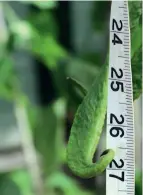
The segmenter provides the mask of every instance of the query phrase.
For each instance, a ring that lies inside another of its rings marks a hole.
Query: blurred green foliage
[[[29,4],[33,5],[39,8],[40,9],[45,9],[43,10],[47,9],[51,9],[56,7],[57,6],[57,2],[55,1],[24,1],[21,3]]]
[[[91,195],[94,193],[90,192],[79,185],[78,182],[77,182],[73,179],[62,172],[55,172],[57,173],[53,173],[53,175],[51,175],[48,179],[46,183],[48,188],[52,193],[53,191],[53,194],[64,195],[76,195],[74,194],[83,195]]]
[[[18,170],[9,174],[9,177],[14,184],[15,182],[15,186],[16,184],[18,188],[21,193],[21,195],[34,195],[32,191],[31,179],[29,174],[26,170],[22,169],[20,170]]]
[[[30,12],[25,20],[20,19],[10,5],[6,2],[0,4],[3,8],[5,21],[7,22],[7,38],[0,48],[0,97],[6,100],[13,101],[16,94],[23,100],[24,95],[21,89],[15,70],[13,52],[22,49],[30,53],[34,58],[43,62],[47,69],[51,71],[53,82],[58,95],[57,99],[53,101],[45,107],[32,105],[27,96],[26,99],[26,106],[32,130],[35,146],[42,160],[42,172],[44,173],[45,183],[49,195],[72,195],[76,194],[81,195],[92,195],[93,193],[88,191],[79,185],[76,180],[62,172],[61,168],[65,163],[65,119],[66,117],[73,118],[74,113],[76,110],[83,97],[79,92],[72,84],[68,82],[66,78],[70,77],[75,79],[84,86],[87,91],[89,89],[94,79],[99,72],[102,64],[102,57],[101,53],[95,53],[83,54],[80,59],[72,55],[58,42],[58,36],[59,32],[58,25],[55,19],[52,11],[58,7],[58,2],[54,1],[47,1],[43,2],[37,1],[24,1],[19,3],[29,6],[30,5],[36,6],[38,10]],[[142,91],[141,80],[141,53],[141,27],[141,2],[130,2],[130,10],[132,45],[132,66],[134,99],[138,98]],[[25,170],[17,170],[10,173],[0,175],[0,195],[33,195],[31,180],[29,173]],[[104,31],[107,26],[107,16],[109,16],[110,10],[110,2],[100,2],[95,1],[91,18],[93,21],[93,27],[99,32]],[[139,172],[136,181],[136,195],[141,195],[141,177]]]
[[[22,195],[21,190],[20,190],[18,185],[10,178],[6,175],[8,174],[1,174],[0,177],[0,194],[2,195],[6,195],[10,194],[15,195]]]
[[[96,2],[95,0],[92,12],[92,23],[94,28],[99,31],[105,30],[106,27],[107,29],[108,20],[107,22],[107,17],[109,18],[110,15],[109,12],[111,4],[111,2],[110,1],[106,1]]]
[[[136,170],[136,175],[135,179],[136,177],[135,191],[135,195],[141,195],[142,193],[142,174],[140,170]]]
[[[142,91],[142,54],[142,25],[141,21],[142,15],[142,2],[140,1],[133,2],[135,1],[131,2],[129,2],[129,6],[130,20],[131,40],[131,57],[132,55],[131,63],[132,67],[133,85],[133,92],[134,100],[138,98],[140,95]]]
[[[66,103],[65,99],[60,99],[58,100],[47,107],[46,107],[39,109],[39,114],[38,112],[36,123],[35,121],[34,133],[35,143],[38,150],[42,156],[43,166],[44,172],[45,174],[49,174],[58,169],[60,165],[64,162],[64,151],[65,148],[64,143],[64,130],[63,132],[64,126],[64,122],[66,111]]]

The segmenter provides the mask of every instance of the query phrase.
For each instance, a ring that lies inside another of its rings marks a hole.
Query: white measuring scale
[[[111,7],[110,26],[110,44],[109,65],[108,88],[108,95],[107,118],[107,148],[112,148],[115,152],[115,157],[106,170],[106,195],[135,195],[135,146],[134,135],[133,102],[132,80],[131,67],[131,63],[130,30],[129,18],[128,1],[121,1],[112,1]]]

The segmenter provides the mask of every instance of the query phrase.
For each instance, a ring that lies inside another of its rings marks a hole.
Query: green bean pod
[[[100,73],[95,80],[92,86],[83,100],[76,113],[71,130],[69,141],[67,147],[67,162],[69,167],[73,173],[80,177],[85,178],[90,178],[95,176],[103,172],[112,160],[114,157],[114,151],[110,149],[105,151],[97,162],[93,162],[93,157],[97,147],[104,123],[106,112],[107,107],[108,77],[108,66],[104,65]]]

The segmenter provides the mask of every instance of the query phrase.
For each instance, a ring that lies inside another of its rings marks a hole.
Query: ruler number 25
[[[121,90],[121,92],[124,92],[124,87],[123,82],[119,81],[112,81],[111,84],[111,89],[116,92],[117,91]],[[123,77],[123,70],[119,68],[119,69],[118,73],[115,68],[111,67],[111,78],[114,78],[114,74],[117,78],[118,79],[119,79]]]

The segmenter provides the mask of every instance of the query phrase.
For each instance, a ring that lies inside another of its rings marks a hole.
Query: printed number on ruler
[[[128,2],[126,1],[112,1],[111,9],[110,28],[110,44],[109,67],[108,90],[108,96],[107,119],[107,148],[111,148],[114,149],[116,154],[114,160],[110,164],[106,171],[106,195],[134,195],[134,177],[135,167],[134,140],[134,132],[133,109],[132,84],[131,64],[130,53],[130,30],[129,25]]]

